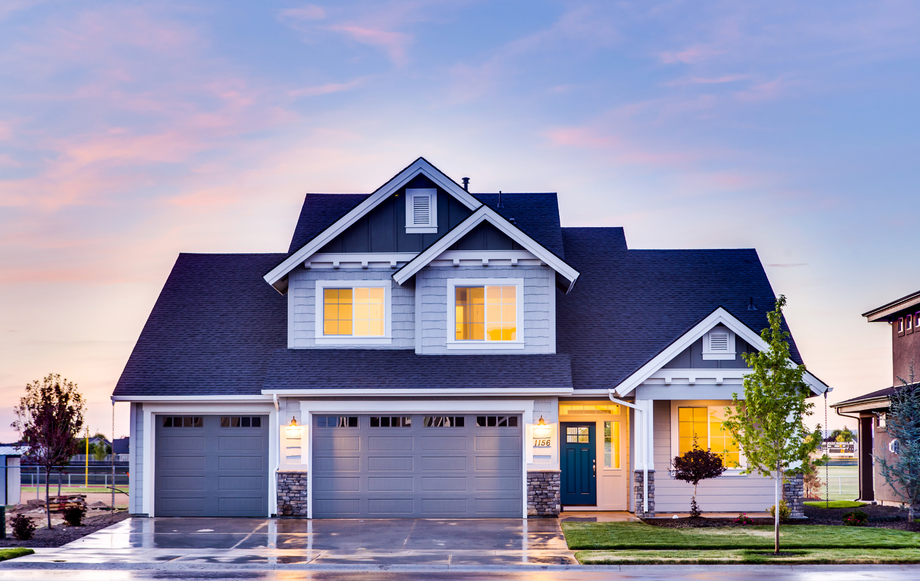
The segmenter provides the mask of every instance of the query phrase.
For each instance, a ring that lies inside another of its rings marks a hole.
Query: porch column
[[[635,428],[636,456],[634,480],[635,515],[653,517],[655,513],[654,493],[655,489],[654,438],[653,400],[647,399],[636,399]],[[646,495],[648,500],[646,509]]]

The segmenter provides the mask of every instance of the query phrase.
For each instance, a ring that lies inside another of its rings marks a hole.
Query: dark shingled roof
[[[419,356],[412,350],[359,350],[281,349],[274,352],[264,384],[264,389],[324,389],[335,388],[352,389],[369,388],[392,389],[461,389],[506,388],[572,388],[570,362],[568,355],[465,355]]]
[[[859,396],[846,400],[832,404],[831,407],[835,407],[857,404],[862,402],[880,398],[886,398],[892,395],[897,391],[905,387],[910,387],[915,388],[920,386],[920,383],[912,383],[914,384],[901,385],[888,387]],[[879,408],[888,408],[888,403],[883,404],[879,403]]]
[[[502,208],[497,207],[499,194],[471,194],[506,219],[514,219],[514,223],[517,227],[560,258],[564,258],[564,249],[561,236],[557,196],[555,193],[528,193],[512,194],[502,193]],[[306,194],[288,252],[290,254],[300,249],[323,231],[366,199],[369,194]]]
[[[720,306],[758,333],[768,324],[766,313],[773,309],[775,296],[755,250],[627,250],[622,228],[562,228],[567,261],[582,274],[570,295],[557,294],[557,352],[571,354],[573,381],[576,388],[611,388],[621,382]],[[794,343],[790,341],[792,360],[802,362]],[[757,310],[747,310],[751,297]]]
[[[114,391],[115,396],[147,395],[238,394],[260,394],[263,378],[273,351],[286,346],[287,334],[286,299],[265,282],[262,276],[284,259],[284,254],[180,254],[156,302]]]

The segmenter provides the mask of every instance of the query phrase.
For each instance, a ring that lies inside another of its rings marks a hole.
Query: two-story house
[[[903,501],[885,481],[880,472],[874,469],[874,458],[880,457],[890,459],[897,453],[898,444],[889,437],[886,425],[886,414],[889,409],[889,396],[905,385],[920,382],[920,290],[862,314],[870,322],[884,322],[890,326],[892,341],[892,385],[848,400],[832,404],[839,415],[858,420],[859,499],[865,501],[875,501],[881,504],[900,505]]]
[[[776,301],[755,250],[629,250],[622,228],[562,228],[556,194],[473,194],[421,157],[371,194],[307,194],[287,254],[179,255],[112,396],[130,404],[130,512],[152,516],[457,517],[520,517],[558,514],[561,509],[632,510],[641,514],[687,510],[692,487],[669,476],[670,460],[698,443],[720,452],[733,469],[700,488],[700,505],[711,511],[760,511],[773,503],[773,483],[757,475],[741,475],[745,455],[722,428],[721,420],[747,369],[740,353],[766,348],[759,335]],[[808,373],[809,388],[820,394],[827,387]],[[792,360],[802,362],[793,343]]]

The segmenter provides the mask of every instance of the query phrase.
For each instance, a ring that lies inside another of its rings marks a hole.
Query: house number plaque
[[[551,447],[551,438],[533,438],[533,446],[543,448],[547,447]]]

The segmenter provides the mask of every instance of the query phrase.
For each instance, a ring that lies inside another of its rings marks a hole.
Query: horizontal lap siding
[[[390,281],[391,303],[392,312],[391,323],[392,344],[387,345],[323,345],[322,348],[397,349],[412,349],[415,345],[415,301],[414,290],[411,284],[400,286],[391,280],[393,270],[373,269],[348,270],[344,269],[335,270],[329,269],[306,270],[298,268],[290,274],[289,285],[289,348],[316,348],[315,329],[317,318],[315,301],[317,280],[339,280],[357,284],[361,281]]]
[[[697,501],[702,511],[710,512],[758,512],[763,511],[774,504],[774,480],[757,475],[725,476],[701,482],[698,488]],[[654,461],[656,470],[655,487],[655,512],[685,512],[689,510],[693,489],[692,485],[675,479],[669,475],[671,460],[678,452],[671,450],[670,427],[671,402],[667,400],[654,401]]]
[[[139,403],[130,403],[130,424],[129,475],[129,514],[143,514],[143,455],[144,451],[143,442],[144,433],[143,412],[143,406]]]
[[[523,320],[520,326],[525,343],[525,349],[501,352],[505,354],[531,354],[555,352],[554,327],[555,303],[554,271],[548,267],[532,266],[504,267],[427,267],[417,274],[416,292],[420,293],[419,300],[421,335],[417,352],[423,354],[483,354],[489,351],[447,349],[447,306],[452,297],[447,297],[447,279],[492,279],[495,284],[501,284],[503,279],[523,279]]]

